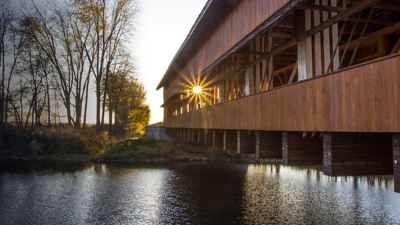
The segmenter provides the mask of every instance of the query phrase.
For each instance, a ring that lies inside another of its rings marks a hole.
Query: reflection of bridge
[[[252,1],[238,0],[209,0],[157,88],[164,88],[164,125],[169,135],[199,143],[236,151],[240,153],[254,154],[256,158],[283,158],[284,163],[290,165],[323,165],[325,175],[346,175],[395,174],[395,191],[400,192],[400,117],[400,0],[387,1],[371,0],[256,0]],[[203,90],[199,94],[192,91],[196,85]]]

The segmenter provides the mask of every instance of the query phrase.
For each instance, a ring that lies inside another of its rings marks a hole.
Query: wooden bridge
[[[209,0],[188,35],[159,84],[157,89],[164,88],[164,126],[170,136],[229,150],[235,150],[241,154],[253,154],[255,158],[282,158],[284,163],[290,165],[323,165],[325,175],[361,175],[394,174],[395,191],[400,193],[400,0]]]

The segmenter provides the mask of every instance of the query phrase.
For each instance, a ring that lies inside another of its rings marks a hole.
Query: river
[[[393,191],[393,176],[327,177],[318,167],[296,167],[268,164],[215,163],[181,163],[140,165],[126,164],[102,164],[67,162],[0,161],[0,224],[400,224],[400,194]]]

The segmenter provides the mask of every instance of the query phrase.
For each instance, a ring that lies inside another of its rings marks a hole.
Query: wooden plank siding
[[[204,42],[199,50],[192,55],[183,56],[188,59],[185,68],[173,68],[173,71],[179,74],[174,81],[168,84],[167,88],[164,86],[164,101],[168,99],[182,88],[183,84],[187,84],[189,79],[194,79],[194,77],[198,75],[206,68],[219,58],[226,52],[237,44],[241,40],[258,26],[286,4],[290,2],[290,0],[276,0],[272,1],[262,0],[253,0],[249,1],[238,1],[229,14],[209,37],[203,37]],[[202,35],[201,33],[196,35]]]
[[[178,127],[218,129],[257,130],[280,131],[354,132],[400,132],[400,98],[399,94],[400,84],[400,55],[395,55],[339,71],[332,74],[316,77],[312,79],[249,96],[204,108],[180,115],[164,118],[164,126],[169,127]]]

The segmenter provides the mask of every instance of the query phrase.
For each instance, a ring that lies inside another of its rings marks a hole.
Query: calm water
[[[197,163],[179,163],[164,165],[149,165],[145,166],[116,164],[19,162],[0,161],[0,224],[177,224],[400,224],[400,194],[393,192],[393,176],[355,177],[328,177],[315,168],[290,167],[279,165]]]

